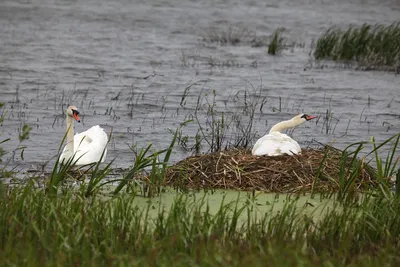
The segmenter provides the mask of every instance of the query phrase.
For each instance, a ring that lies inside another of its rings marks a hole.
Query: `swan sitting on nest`
[[[301,149],[298,143],[287,135],[280,132],[297,126],[298,126],[309,120],[316,118],[317,117],[305,114],[301,114],[296,116],[289,120],[280,122],[273,126],[268,134],[258,139],[254,146],[252,150],[252,154],[256,156],[260,156],[264,155],[271,156],[276,156],[286,154],[290,155],[297,154],[301,153]]]
[[[85,165],[99,161],[104,149],[104,154],[102,158],[102,162],[105,160],[107,151],[106,147],[108,142],[108,138],[107,135],[102,128],[98,125],[92,127],[86,131],[78,134],[74,135],[74,119],[80,123],[79,113],[78,109],[74,106],[69,106],[66,112],[67,132],[67,143],[59,159],[61,162],[69,160],[72,157],[74,157],[72,164],[75,165]]]

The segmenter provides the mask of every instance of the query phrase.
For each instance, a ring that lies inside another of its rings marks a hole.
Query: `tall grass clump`
[[[362,67],[380,69],[387,69],[400,72],[400,21],[390,25],[376,24],[374,25],[364,24],[360,26],[349,26],[348,30],[339,29],[335,27],[329,28],[317,41],[314,53],[315,59],[328,59],[350,63],[355,62]]]
[[[269,45],[268,46],[268,54],[273,55],[277,55],[284,47],[284,39],[282,36],[282,34],[284,30],[284,28],[279,28],[275,30],[272,36],[272,39]]]
[[[364,165],[364,159],[360,160],[358,157],[364,146],[364,142],[358,142],[348,146],[342,153],[338,176],[338,182],[339,186],[338,197],[341,200],[348,200],[353,199],[356,193],[356,182],[361,179],[362,172]],[[349,149],[356,147],[351,151]]]
[[[378,179],[383,180],[394,175],[399,162],[400,156],[396,156],[399,143],[400,139],[400,133],[395,135],[383,142],[379,145],[377,145],[374,137],[370,138],[374,148],[370,154],[374,153],[377,169],[377,175]],[[392,149],[389,149],[387,152],[386,158],[382,158],[379,154],[379,149],[384,146],[391,143],[389,142],[393,143],[391,145]]]
[[[400,134],[396,134],[379,144],[377,144],[373,136],[370,141],[363,141],[354,143],[346,147],[341,153],[340,161],[338,162],[336,178],[323,171],[329,160],[329,149],[325,152],[316,174],[312,191],[319,182],[322,177],[331,180],[337,190],[336,198],[342,201],[353,200],[359,198],[361,192],[371,194],[384,196],[388,198],[392,197],[391,186],[396,179],[400,172],[399,163],[400,157],[398,154],[398,147],[400,139]],[[365,145],[372,145],[372,149],[368,152],[365,152]],[[387,150],[386,157],[381,157],[382,151]],[[366,179],[367,174],[371,177]]]
[[[161,180],[160,176],[163,171],[163,168],[160,169],[159,166],[164,164],[164,162],[159,163],[159,156],[163,153],[167,152],[169,149],[154,152],[149,155],[147,155],[152,145],[151,143],[145,148],[140,149],[135,158],[133,166],[124,174],[122,179],[110,181],[111,182],[119,182],[119,183],[114,190],[114,194],[118,194],[122,189],[128,185],[137,185],[141,187],[144,197],[148,192],[148,196],[152,196],[154,190],[159,191],[161,186]],[[145,181],[138,179],[140,176],[144,176],[143,173],[151,166],[151,175],[147,177],[144,177]]]

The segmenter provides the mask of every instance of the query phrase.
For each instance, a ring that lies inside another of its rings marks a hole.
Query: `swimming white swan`
[[[108,138],[107,135],[102,128],[98,125],[92,127],[86,131],[78,134],[74,135],[74,119],[80,123],[79,112],[75,106],[69,106],[66,111],[67,135],[67,143],[60,157],[60,163],[64,160],[68,160],[72,157],[74,157],[73,163],[76,163],[73,165],[84,165],[99,161],[104,149],[105,149],[103,157],[102,162],[105,160],[107,151],[105,148],[108,142]]]
[[[317,117],[305,114],[301,114],[294,117],[290,120],[280,122],[273,126],[268,134],[258,139],[254,146],[252,150],[252,154],[258,156],[266,155],[269,156],[276,156],[286,154],[290,155],[297,154],[301,153],[301,149],[298,143],[287,135],[280,132],[281,131],[298,126],[312,119]]]

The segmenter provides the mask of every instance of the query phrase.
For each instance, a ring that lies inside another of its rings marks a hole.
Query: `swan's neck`
[[[293,120],[286,120],[288,121],[283,121],[276,124],[271,128],[270,133],[273,132],[280,132],[285,130],[291,128],[295,127],[299,125],[300,124]]]
[[[68,151],[69,155],[69,156],[73,156],[74,150],[74,122],[72,117],[71,116],[67,116],[66,122],[67,124],[67,138],[66,151]]]

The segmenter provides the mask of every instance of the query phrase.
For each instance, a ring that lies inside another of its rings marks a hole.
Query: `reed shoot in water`
[[[283,49],[285,44],[284,43],[285,39],[282,37],[282,33],[284,30],[284,28],[279,28],[275,30],[272,36],[272,39],[268,47],[268,54],[273,55],[277,55]]]

